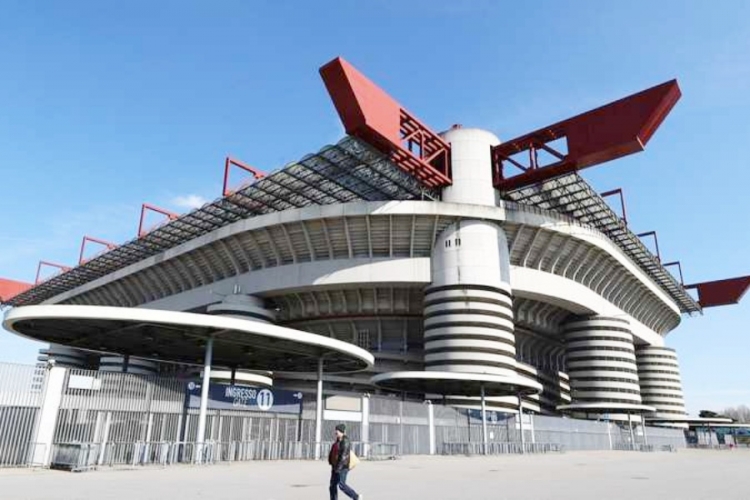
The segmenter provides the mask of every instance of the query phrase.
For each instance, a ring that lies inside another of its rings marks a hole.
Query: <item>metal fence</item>
[[[224,442],[208,441],[204,443],[186,442],[127,442],[89,443],[55,443],[50,467],[64,470],[79,471],[105,467],[167,466],[182,463],[214,464],[224,462],[263,460],[310,460],[315,458],[315,443],[280,441],[238,441]],[[352,442],[353,450],[360,458],[368,460],[382,460],[396,457],[398,453],[396,443],[372,443]],[[319,446],[328,446],[327,442]]]
[[[53,385],[48,369],[31,366],[0,364],[0,467],[50,464],[76,471],[105,466],[166,465],[185,462],[211,463],[250,460],[310,459],[318,455],[325,458],[330,442],[315,443],[315,398],[305,396],[300,414],[271,414],[258,411],[230,410],[208,410],[205,443],[197,443],[198,410],[185,408],[186,382],[175,378],[82,370],[66,370]],[[369,400],[367,417],[360,416],[347,421],[348,433],[358,456],[372,460],[393,458],[402,455],[438,453],[475,454],[482,452],[482,426],[476,412],[442,405],[408,401],[396,397],[372,396]],[[632,443],[630,430],[619,424],[533,415],[524,415],[523,440],[518,415],[494,413],[488,424],[488,453],[548,452],[559,450],[634,449],[673,449],[685,447],[684,433],[679,429],[647,428],[645,436],[639,428]],[[338,420],[325,420],[322,427],[325,438],[332,435]],[[49,421],[45,420],[47,399],[56,401]],[[50,429],[45,442],[37,439],[44,424]]]
[[[669,428],[663,427],[646,427],[646,435],[643,441],[658,450],[674,450],[687,447],[685,433],[682,429]]]
[[[444,442],[442,446],[442,455],[464,455],[468,456],[485,454],[489,455],[508,454],[543,453],[560,452],[565,451],[561,445],[554,443],[531,443],[509,442],[489,442],[486,446],[482,443],[478,442],[468,442],[456,443]]]
[[[26,465],[37,446],[33,443],[35,430],[45,390],[45,370],[39,367],[13,364],[0,364],[0,467],[10,467]]]
[[[174,378],[162,377],[147,377],[131,374],[102,372],[73,369],[66,374],[54,438],[54,442],[123,442],[179,440],[185,396],[185,383]]]

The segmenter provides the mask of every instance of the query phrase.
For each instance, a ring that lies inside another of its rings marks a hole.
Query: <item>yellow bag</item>
[[[353,450],[350,453],[348,468],[350,470],[354,469],[360,462],[360,460],[356,455]]]

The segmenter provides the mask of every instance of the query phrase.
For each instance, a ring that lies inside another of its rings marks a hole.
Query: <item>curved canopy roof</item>
[[[586,402],[584,403],[574,403],[557,406],[557,410],[563,411],[574,412],[602,413],[639,414],[654,413],[658,410],[651,406],[639,404],[598,402]]]
[[[680,417],[674,416],[676,417],[646,417],[646,421],[652,424],[687,424],[692,426],[711,425],[731,424],[734,422],[731,418],[717,417],[710,418],[700,417],[694,417],[684,416]]]
[[[374,365],[374,357],[369,352],[350,343],[302,331],[266,323],[235,318],[192,313],[145,309],[70,305],[43,305],[14,308],[6,313],[2,326],[8,330],[33,339],[98,352],[109,352],[162,361],[203,364],[206,341],[210,337],[214,338],[213,365],[275,371],[317,371],[318,359],[323,358],[325,372],[352,372],[366,369]]]
[[[397,372],[382,373],[371,378],[372,383],[386,389],[417,393],[476,397],[479,396],[483,386],[487,397],[494,397],[524,394],[532,394],[541,392],[542,386],[537,382],[521,376],[506,376],[489,374],[433,371],[403,371]]]

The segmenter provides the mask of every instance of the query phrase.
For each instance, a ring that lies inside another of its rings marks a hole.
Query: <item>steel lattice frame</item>
[[[685,289],[666,269],[635,234],[629,229],[626,224],[592,188],[577,174],[569,174],[531,186],[521,188],[507,193],[506,197],[516,202],[535,206],[539,208],[567,215],[602,232],[622,249],[629,258],[674,299],[683,313],[701,313],[701,307]]]
[[[7,301],[9,305],[16,306],[38,304],[59,294],[70,290],[239,220],[259,215],[312,205],[343,203],[351,201],[406,200],[425,198],[437,199],[437,193],[426,189],[413,177],[405,173],[381,154],[361,141],[348,136],[336,145],[325,147],[316,154],[309,155],[226,197],[220,198],[161,226],[146,234],[96,257],[70,270],[49,279]]]

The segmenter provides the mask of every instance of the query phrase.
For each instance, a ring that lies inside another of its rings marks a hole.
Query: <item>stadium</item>
[[[105,443],[145,442],[226,443],[269,442],[268,459],[313,452],[336,420],[350,421],[355,440],[370,446],[398,442],[399,453],[430,453],[473,442],[502,449],[517,441],[523,451],[556,441],[570,421],[596,435],[587,446],[647,443],[646,425],[676,441],[688,424],[676,352],[667,346],[666,337],[683,319],[713,307],[737,303],[750,285],[750,276],[685,285],[679,261],[666,263],[641,240],[656,233],[635,234],[629,227],[621,190],[598,193],[578,172],[643,150],[682,94],[673,80],[513,139],[503,141],[489,131],[455,125],[438,134],[346,61],[338,57],[319,70],[348,136],[268,174],[230,157],[226,159],[223,196],[182,216],[144,203],[138,236],[122,246],[85,236],[79,264],[31,284],[0,280],[0,300],[8,307],[3,324],[8,331],[51,344],[41,355],[37,376],[60,387],[48,436],[28,440],[44,443],[45,449],[26,451],[49,463],[52,446],[74,441],[103,447],[92,460],[106,463]],[[162,407],[127,416],[147,393],[164,395]],[[271,407],[259,394],[238,387],[272,387],[273,419],[253,418]],[[237,189],[228,185],[230,171],[241,171],[251,180]],[[143,217],[151,211],[165,216],[163,224],[146,228]],[[123,389],[122,380],[159,380],[139,388]],[[91,242],[102,246],[101,252],[86,259],[84,249]],[[48,392],[40,392],[38,412],[44,415]],[[74,413],[87,397],[89,414]],[[613,441],[611,428],[624,430]],[[28,424],[30,436],[40,427]],[[207,448],[197,448],[200,461]]]

